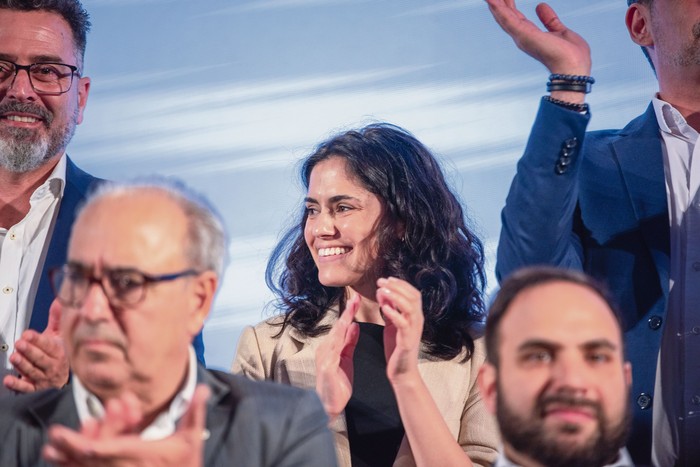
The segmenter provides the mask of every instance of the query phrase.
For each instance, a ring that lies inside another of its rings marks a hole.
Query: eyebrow
[[[353,200],[358,202],[361,201],[357,198],[349,195],[338,195],[329,197],[328,202],[332,204],[342,201],[349,200]],[[319,201],[314,198],[310,197],[305,197],[304,202],[308,203],[312,203],[321,204]]]
[[[66,63],[64,59],[58,56],[54,55],[38,55],[30,57],[31,64],[38,63]],[[15,55],[11,55],[3,53],[0,53],[0,59],[15,62],[17,58]]]
[[[564,346],[558,343],[542,339],[531,339],[524,342],[518,346],[518,350],[521,351],[527,350],[533,348],[545,348],[555,350],[560,349]],[[619,347],[607,339],[603,338],[585,342],[578,346],[580,349],[588,351],[595,349],[606,348],[613,351],[617,351]]]

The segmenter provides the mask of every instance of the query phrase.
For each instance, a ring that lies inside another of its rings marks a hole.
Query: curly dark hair
[[[89,15],[79,0],[0,0],[0,9],[7,9],[21,11],[47,11],[55,13],[59,15],[67,22],[71,29],[76,50],[78,53],[76,57],[81,67],[83,62],[87,39],[87,35],[91,26]]]
[[[443,359],[455,358],[465,347],[469,359],[474,348],[473,337],[485,317],[482,294],[485,283],[483,245],[474,233],[467,227],[462,207],[448,186],[438,163],[429,150],[408,132],[394,125],[379,123],[340,134],[320,144],[312,155],[305,159],[301,168],[301,181],[307,190],[312,170],[319,162],[335,157],[344,159],[348,171],[357,182],[380,199],[384,206],[384,214],[376,230],[378,258],[375,264],[377,277],[394,276],[405,280],[421,291],[425,318],[422,340],[426,350],[431,356]],[[344,289],[340,287],[326,287],[318,280],[318,270],[303,236],[307,213],[303,210],[298,223],[286,232],[273,251],[267,266],[266,279],[268,285],[278,298],[276,306],[285,313],[282,326],[290,325],[307,336],[316,336],[326,331],[329,326],[320,326],[319,322],[331,306],[344,307]]]

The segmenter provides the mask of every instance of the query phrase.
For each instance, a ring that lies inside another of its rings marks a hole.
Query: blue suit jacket
[[[71,159],[67,157],[66,178],[66,184],[44,263],[30,320],[29,328],[40,332],[44,330],[48,322],[48,312],[51,302],[55,299],[47,272],[52,268],[61,266],[66,263],[68,244],[72,226],[79,208],[85,200],[87,196],[94,187],[103,180],[92,176],[76,166]],[[199,362],[204,364],[204,346],[201,332],[195,339],[193,343]]]
[[[658,351],[666,318],[666,302],[668,297],[670,236],[661,140],[653,106],[622,129],[584,133],[589,117],[562,108],[543,100],[524,154],[520,161],[502,215],[502,228],[497,257],[497,276],[500,280],[519,267],[537,264],[548,264],[582,270],[608,284],[622,312],[627,355],[633,366],[632,406],[634,411],[633,428],[628,447],[636,463],[649,463],[651,450],[652,406]]]
[[[243,377],[205,369],[199,366],[196,380],[210,387],[211,395],[207,403],[206,426],[210,434],[204,444],[203,466],[278,467],[306,466],[313,467],[332,467],[336,465],[336,457],[331,433],[327,426],[328,418],[315,392],[269,382],[255,382]],[[0,465],[22,467],[48,466],[41,458],[41,450],[47,439],[47,432],[50,425],[59,424],[78,430],[80,425],[71,386],[58,390],[49,390],[26,395],[0,397],[0,438],[2,442],[0,452]]]

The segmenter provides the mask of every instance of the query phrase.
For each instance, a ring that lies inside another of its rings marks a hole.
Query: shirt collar
[[[658,124],[662,132],[672,135],[691,142],[695,142],[698,137],[698,132],[690,126],[680,112],[669,103],[659,98],[657,94],[652,100]]]
[[[34,190],[30,198],[30,205],[32,205],[44,198],[50,196],[54,198],[62,198],[64,190],[66,178],[66,171],[67,165],[66,158],[66,154],[64,153],[45,182]]]
[[[632,467],[635,465],[632,460],[630,455],[626,448],[621,448],[617,460],[611,464],[607,464],[607,465],[603,467]],[[516,464],[509,459],[505,455],[503,447],[501,446],[498,452],[498,457],[492,467],[520,467],[519,464]]]
[[[188,372],[184,383],[171,402],[167,410],[159,413],[152,423],[141,432],[141,439],[161,439],[174,433],[177,422],[186,411],[193,396],[197,381],[197,359],[194,349],[190,346],[189,351]],[[103,417],[105,412],[104,406],[97,396],[89,392],[75,374],[72,377],[72,392],[81,424],[90,419],[99,419]]]

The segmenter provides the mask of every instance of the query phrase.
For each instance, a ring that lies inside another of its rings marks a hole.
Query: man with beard
[[[58,316],[49,317],[49,306],[53,298],[47,273],[48,268],[65,263],[67,243],[76,208],[99,180],[76,167],[65,152],[77,124],[81,123],[90,87],[90,79],[83,75],[83,63],[89,19],[79,0],[0,0],[0,380],[0,394],[7,391],[26,392],[65,384],[68,379],[68,366],[58,333]],[[200,334],[195,342],[198,357],[203,361],[203,347]]]
[[[626,345],[634,373],[632,393],[633,425],[628,447],[635,461],[642,464],[689,465],[700,457],[700,373],[696,364],[700,349],[700,236],[700,165],[694,163],[700,126],[700,2],[693,0],[630,0],[625,19],[630,38],[642,47],[658,77],[659,89],[646,111],[621,130],[585,131],[591,116],[584,97],[591,89],[591,54],[585,39],[566,27],[547,4],[539,4],[536,10],[545,32],[518,11],[513,0],[486,0],[496,21],[512,37],[517,46],[547,67],[551,74],[546,89],[551,93],[544,97],[502,213],[503,224],[497,255],[497,275],[501,280],[523,265],[546,264],[582,270],[605,282],[621,307]]]
[[[631,380],[631,366],[624,358],[623,338],[618,316],[604,289],[585,274],[576,271],[540,266],[520,270],[505,280],[489,311],[485,335],[487,356],[478,376],[480,391],[489,410],[496,415],[503,439],[503,448],[495,465],[499,467],[538,466],[598,467],[607,465],[622,466],[633,465],[624,445],[628,434],[630,418],[629,391]]]

